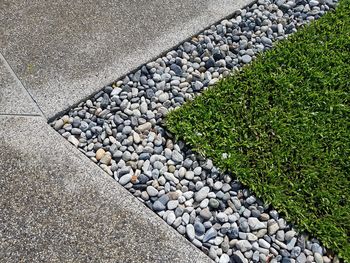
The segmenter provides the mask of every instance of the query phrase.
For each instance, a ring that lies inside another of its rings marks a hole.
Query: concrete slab
[[[248,4],[252,0],[181,0],[177,1],[163,0],[131,0],[74,1],[60,0],[52,1],[38,0],[28,1],[2,0],[0,7],[0,50],[24,85],[30,92],[48,118],[67,108],[137,67],[213,23],[229,15],[242,6]]]
[[[211,262],[208,258],[151,211],[144,207],[124,189],[47,125],[43,117],[18,117],[0,116],[0,141],[2,148],[0,155],[0,262],[150,262]]]
[[[41,113],[39,109],[28,93],[20,82],[14,74],[2,55],[0,53],[0,115],[8,114],[15,115],[40,115]]]

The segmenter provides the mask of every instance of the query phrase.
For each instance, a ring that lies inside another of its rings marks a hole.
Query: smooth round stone
[[[185,224],[188,224],[190,220],[190,215],[186,212],[182,215],[182,219]]]
[[[217,232],[214,228],[210,228],[205,234],[203,238],[203,243],[205,243],[214,238],[217,236]]]
[[[285,232],[284,237],[285,241],[287,241],[287,242],[291,240],[296,234],[297,233],[293,230],[292,230]]]
[[[167,208],[170,210],[172,210],[176,209],[179,204],[178,200],[170,200],[167,204]]]
[[[282,242],[284,241],[285,237],[285,232],[282,230],[278,230],[280,231],[277,231],[276,235],[276,239]]]
[[[177,217],[172,225],[173,225],[174,228],[177,228],[180,224],[181,226],[182,220],[182,218],[181,217]],[[176,217],[176,214],[175,215]]]
[[[264,36],[261,38],[261,40],[263,44],[271,47],[272,45],[272,40]]]
[[[216,218],[218,221],[223,223],[228,221],[228,217],[227,214],[226,214],[223,212],[219,212],[216,217]]]
[[[253,251],[251,250],[247,251],[244,253],[244,256],[248,259],[252,258],[253,254]]]
[[[209,201],[209,207],[215,209],[217,209],[218,208],[220,204],[219,201],[213,198],[212,197]]]
[[[246,218],[249,218],[251,214],[251,211],[249,209],[245,209],[242,214],[244,214],[242,215]]]
[[[185,176],[186,172],[186,168],[182,167],[181,167],[178,172],[179,177],[182,178]]]
[[[269,249],[271,245],[265,240],[263,239],[259,239],[259,241],[258,242],[260,247],[264,248]]]
[[[209,250],[209,253],[208,254],[211,259],[215,260],[217,257],[217,253],[214,247],[215,246],[211,246]]]
[[[122,133],[127,135],[131,133],[132,132],[132,128],[129,126],[125,126],[122,131]]]
[[[226,254],[222,254],[219,260],[219,263],[229,263],[230,261],[230,257]]]
[[[188,180],[193,180],[194,176],[194,172],[192,171],[187,171],[185,174],[185,178]]]
[[[205,228],[203,224],[199,222],[195,222],[194,227],[196,235],[199,236],[203,235],[205,232]]]
[[[200,215],[204,220],[209,220],[212,216],[212,214],[208,208],[204,208],[206,209],[201,210]]]
[[[127,151],[125,151],[122,156],[122,159],[127,162],[127,161],[131,160],[131,153]]]
[[[54,128],[55,130],[59,130],[63,127],[64,123],[65,122],[61,119],[58,119],[54,124]]]
[[[242,62],[246,64],[250,63],[252,61],[252,57],[249,55],[243,55],[241,58]]]
[[[166,221],[168,225],[172,225],[174,222],[176,218],[175,214],[173,212],[169,212],[171,213],[168,213],[166,220]]]
[[[254,204],[256,202],[256,198],[253,196],[249,196],[246,200],[246,202],[250,205]]]
[[[164,93],[160,94],[158,98],[159,102],[163,103],[169,99],[169,94],[167,93]]]
[[[174,165],[170,165],[168,168],[168,170],[170,173],[174,173],[176,169]]]
[[[161,195],[158,199],[159,203],[160,202],[165,206],[166,206],[169,200],[169,196],[165,194],[162,194],[162,191],[160,191]]]
[[[307,258],[304,253],[302,253],[296,258],[296,262],[299,263],[306,263],[307,259]]]
[[[247,236],[246,237],[248,241],[254,241],[258,240],[258,237],[255,235],[251,233],[247,233]]]
[[[237,249],[244,253],[245,252],[252,249],[252,245],[249,241],[245,240],[239,240],[236,244]]]
[[[202,171],[202,168],[200,166],[196,167],[193,171],[195,173],[193,174],[197,176],[201,175]]]
[[[278,223],[274,223],[268,227],[268,231],[269,235],[273,235],[279,230],[279,226]]]
[[[320,253],[316,252],[315,254],[314,252],[314,259],[316,263],[323,263],[324,261],[322,255]]]
[[[223,183],[219,181],[218,181],[214,183],[213,189],[217,191],[221,189],[223,185]]]
[[[242,207],[242,205],[240,201],[237,197],[235,197],[231,199],[233,204],[237,211],[238,210]]]
[[[192,241],[195,237],[195,230],[193,225],[192,224],[188,224],[187,226],[186,224],[186,233],[188,238]]]
[[[183,160],[183,156],[178,151],[174,150],[172,153],[172,157],[171,157],[174,162],[182,162]]]
[[[205,199],[210,191],[210,188],[207,186],[206,186],[202,188],[196,193],[195,194],[195,200],[196,202],[200,202]]]
[[[153,197],[158,195],[158,190],[152,186],[148,186],[146,190],[149,195],[149,196]]]
[[[108,154],[110,153],[106,154],[101,158],[100,163],[107,165],[109,165],[111,162],[112,158],[110,154]]]
[[[82,131],[78,128],[72,128],[71,133],[73,135],[80,135]]]
[[[231,190],[231,188],[230,184],[226,183],[224,183],[221,189],[224,193],[229,192],[227,191]]]
[[[205,208],[208,206],[209,202],[209,200],[207,199],[203,199],[205,200],[201,201],[200,206],[200,208],[204,209]]]
[[[182,196],[186,199],[188,200],[192,198],[194,194],[194,192],[192,191],[188,191],[184,193],[183,194]]]
[[[253,209],[251,212],[251,216],[258,218],[260,217],[261,213],[258,209]]]
[[[102,158],[105,154],[106,153],[104,149],[100,148],[101,149],[97,150],[95,158],[97,159],[95,160],[99,160],[98,161],[102,159]]]
[[[181,217],[183,215],[184,211],[185,210],[181,207],[177,207],[175,210],[175,214],[177,217]]]
[[[154,209],[157,213],[157,211],[162,211],[166,209],[164,208],[166,208],[164,204],[163,205],[160,201],[156,200],[158,201],[154,202],[153,207],[153,211]]]
[[[181,225],[180,225],[177,229],[178,232],[183,235],[186,233],[186,229],[185,226]]]
[[[132,177],[132,175],[130,174],[127,174],[123,175],[120,179],[119,177],[119,182],[121,185],[125,185],[131,181]]]
[[[268,221],[270,218],[270,216],[266,213],[262,213],[259,218],[261,221]]]
[[[313,243],[311,248],[312,252],[322,254],[320,255],[324,254],[322,252],[322,248],[319,244],[315,243]],[[287,236],[288,231],[286,234]]]

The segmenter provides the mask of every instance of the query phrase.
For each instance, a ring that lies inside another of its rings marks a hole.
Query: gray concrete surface
[[[0,55],[0,115],[10,114],[13,115],[40,115],[41,113],[39,109],[21,83],[13,73],[12,70],[1,54]]]
[[[44,118],[36,117],[0,116],[0,141],[2,148],[0,155],[0,262],[123,262],[196,262],[201,263],[212,262],[205,255],[132,196],[99,168],[48,126]]]
[[[244,5],[248,4],[252,0],[181,0],[177,1],[163,0],[130,0],[74,1],[58,0],[52,1],[36,0],[30,1],[2,0],[0,4],[0,51],[13,69],[18,77],[37,102],[48,119],[110,83],[131,70],[213,23],[232,13]]]

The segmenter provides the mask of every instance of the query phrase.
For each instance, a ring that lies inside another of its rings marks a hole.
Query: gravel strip
[[[258,53],[272,47],[274,41],[286,38],[300,26],[320,17],[327,11],[335,6],[336,2],[331,0],[300,0],[288,1],[282,0],[272,1],[260,0],[256,3],[236,12],[232,19],[222,21],[152,62],[145,64],[138,70],[104,89],[53,123],[54,129],[76,146],[135,196],[153,210],[168,223],[216,262],[224,263],[231,262],[331,262],[324,249],[315,238],[310,240],[304,235],[299,234],[274,210],[268,207],[229,175],[220,173],[211,161],[195,154],[180,141],[176,143],[170,134],[161,126],[164,117],[170,110],[179,106],[222,78],[231,74],[232,70],[237,70],[254,59]]]

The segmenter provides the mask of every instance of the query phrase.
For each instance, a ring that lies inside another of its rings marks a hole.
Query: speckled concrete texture
[[[183,0],[175,1],[165,0],[159,1],[137,0],[68,1],[64,0],[48,1],[40,0],[26,1],[2,0],[0,6],[0,50],[19,78],[35,99],[47,118],[52,117],[76,103],[135,68],[151,59],[213,23],[231,14],[239,8],[251,2],[251,0]]]
[[[13,73],[12,70],[1,54],[0,55],[0,115],[10,114],[13,115],[40,115],[41,113],[39,109],[21,83]]]
[[[196,262],[200,263],[211,262],[208,258],[151,211],[145,207],[99,168],[51,129],[42,117],[24,117],[0,116],[0,141],[2,148],[0,155],[0,262],[141,262]]]

